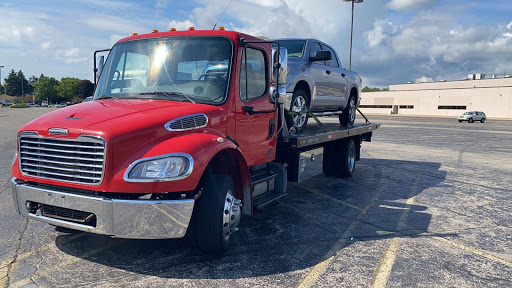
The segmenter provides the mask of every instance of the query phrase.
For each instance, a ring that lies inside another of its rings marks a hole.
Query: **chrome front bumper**
[[[42,221],[50,224],[67,228],[121,238],[140,239],[157,239],[180,238],[184,236],[188,228],[194,205],[194,199],[174,200],[126,200],[97,197],[74,194],[16,183],[16,178],[12,178],[11,183],[15,208],[19,214],[30,219]],[[30,213],[27,207],[28,202],[36,203],[92,213],[96,216],[96,225],[92,226],[44,216],[40,212]]]

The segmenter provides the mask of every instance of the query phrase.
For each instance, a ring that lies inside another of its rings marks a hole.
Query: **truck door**
[[[311,107],[324,109],[330,106],[331,98],[333,95],[330,89],[329,85],[330,79],[330,75],[324,61],[316,61],[310,63],[310,67],[311,75],[315,83],[316,87],[316,95],[314,95],[313,103],[311,103]],[[309,57],[314,57],[316,54],[316,52],[322,50],[320,43],[316,42],[311,42],[309,52]]]
[[[270,47],[266,50],[261,47],[248,45],[245,50],[247,54],[243,53],[244,49],[241,49],[238,68],[239,74],[239,98],[237,99],[236,116],[236,139],[242,152],[246,158],[249,166],[267,162],[274,160],[275,155],[277,120],[277,112],[269,113],[254,114],[250,115],[244,111],[244,107],[251,107],[255,111],[266,111],[273,110],[275,106],[269,100],[269,90],[270,72],[269,59]]]
[[[334,50],[330,47],[322,43],[322,49],[330,51],[332,56],[332,60],[326,61],[327,70],[330,71],[329,76],[330,77],[329,84],[330,91],[332,92],[330,96],[333,96],[331,104],[334,107],[329,107],[335,109],[346,105],[342,105],[346,102],[346,89],[347,83],[346,76],[341,66],[338,61],[337,56]]]

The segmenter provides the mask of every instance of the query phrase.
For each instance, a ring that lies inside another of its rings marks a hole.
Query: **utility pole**
[[[2,65],[0,65],[0,87],[2,82],[1,71],[3,67],[4,69],[4,66]],[[1,86],[0,88],[0,95],[2,95]],[[4,86],[4,90],[6,94],[6,89]],[[1,100],[3,100],[3,95],[2,98]]]

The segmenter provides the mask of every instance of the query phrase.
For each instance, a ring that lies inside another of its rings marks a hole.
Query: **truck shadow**
[[[381,159],[362,159],[358,164],[354,176],[348,180],[318,176],[299,184],[288,185],[288,196],[278,204],[256,213],[254,217],[244,217],[238,234],[234,237],[230,251],[223,257],[206,256],[200,249],[192,248],[182,240],[137,240],[115,239],[104,236],[91,234],[59,233],[55,245],[64,253],[114,268],[129,272],[166,278],[191,279],[233,279],[278,274],[309,268],[321,262],[336,252],[341,253],[349,246],[359,241],[377,241],[394,237],[414,237],[447,236],[429,233],[429,226],[432,217],[427,206],[413,203],[412,198],[431,187],[440,186],[447,173],[439,170],[441,163],[404,161]]]

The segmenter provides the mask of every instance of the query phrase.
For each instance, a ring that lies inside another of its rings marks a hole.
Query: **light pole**
[[[1,73],[2,68],[4,68],[4,66],[2,65],[0,65],[0,86],[2,82]],[[1,93],[1,87],[0,89],[0,95]],[[5,89],[4,87],[4,91],[7,91]]]
[[[352,48],[353,28],[354,12],[354,4],[357,3],[361,3],[364,1],[362,0],[344,0],[342,1],[348,2],[352,2],[352,9],[351,26],[351,31],[350,42],[349,59],[349,69],[347,70],[351,70],[351,66]]]

